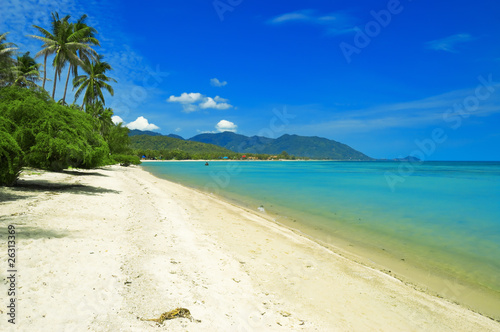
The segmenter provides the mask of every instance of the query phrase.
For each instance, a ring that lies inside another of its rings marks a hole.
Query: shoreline
[[[265,219],[269,222],[276,224],[310,240],[348,259],[391,276],[412,287],[432,296],[443,298],[496,321],[500,321],[500,302],[499,293],[475,283],[442,270],[438,271],[426,269],[425,262],[416,262],[410,258],[400,259],[393,253],[389,253],[383,249],[353,239],[353,238],[330,233],[325,237],[325,232],[313,226],[298,222],[294,219],[303,219],[289,213],[286,215],[267,211],[263,213],[251,207],[243,197],[236,198],[207,192],[201,189],[167,179],[163,180],[171,182],[204,195],[212,196],[229,204]],[[158,178],[164,179],[146,170],[145,171]]]
[[[100,331],[126,329],[132,331],[157,331],[155,323],[139,321],[137,317],[153,318],[176,307],[187,307],[198,323],[183,319],[166,320],[163,327],[172,330],[204,331],[209,330],[298,330],[311,331],[340,330],[400,330],[463,331],[475,330],[500,331],[499,323],[457,305],[421,292],[386,274],[348,259],[301,235],[252,212],[209,195],[154,176],[141,168],[112,166],[97,170],[56,173],[33,171],[22,175],[20,187],[0,189],[2,231],[10,223],[18,225],[20,260],[19,327],[26,329],[47,329],[68,328]],[[0,327],[7,327],[5,319],[0,322]],[[0,250],[6,250],[3,240]]]

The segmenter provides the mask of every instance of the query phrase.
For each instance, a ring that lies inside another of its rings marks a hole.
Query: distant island
[[[145,157],[154,157],[151,159],[159,159],[158,151],[162,151],[160,159],[173,159],[168,157],[173,153],[177,152],[178,157],[189,156],[193,158],[173,158],[178,159],[220,159],[214,157],[222,154],[232,159],[239,159],[243,158],[252,159],[312,159],[335,160],[370,161],[374,159],[342,143],[324,138],[314,136],[310,137],[286,134],[276,139],[259,136],[250,137],[230,132],[200,134],[188,139],[173,134],[165,135],[150,131],[130,130],[131,147],[139,152],[143,151]],[[207,156],[209,155],[213,158],[194,158],[201,155]]]

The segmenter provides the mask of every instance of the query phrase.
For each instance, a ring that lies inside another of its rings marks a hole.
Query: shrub
[[[21,170],[22,164],[23,153],[16,140],[9,134],[14,130],[15,126],[12,122],[0,116],[0,185],[5,185],[10,186],[15,183]]]
[[[141,162],[138,156],[129,155],[125,155],[117,154],[118,155],[113,155],[111,156],[114,161],[114,163],[118,163],[123,166],[129,166],[130,164],[139,165]]]
[[[91,168],[104,165],[108,159],[109,149],[107,144],[102,137],[95,129],[95,120],[90,115],[78,110],[58,104],[51,100],[45,92],[34,89],[23,89],[14,87],[0,89],[0,114],[9,119],[18,126],[11,134],[24,154],[24,161],[27,166],[57,171],[70,167]]]

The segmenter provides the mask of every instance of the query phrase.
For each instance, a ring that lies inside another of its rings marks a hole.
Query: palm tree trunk
[[[46,80],[46,66],[48,54],[46,53],[44,57],[44,75],[43,80],[42,89],[44,89]]]
[[[54,99],[56,87],[57,79],[57,68],[55,68],[54,84],[53,86],[52,99]]]
[[[69,80],[71,69],[71,64],[69,64],[68,67],[68,72],[66,81],[65,88],[62,101],[63,101],[63,105],[65,102],[65,97],[67,92],[67,88]]]

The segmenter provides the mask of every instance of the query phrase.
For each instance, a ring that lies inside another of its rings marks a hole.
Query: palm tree
[[[14,63],[13,56],[17,48],[15,44],[9,42],[5,42],[8,32],[0,34],[0,86],[6,84],[12,80],[12,67]]]
[[[62,102],[65,103],[65,99],[70,75],[73,71],[74,77],[78,76],[78,66],[82,66],[85,61],[89,61],[95,58],[96,53],[92,48],[88,49],[82,48],[77,50],[77,53],[75,53],[80,61],[69,61],[68,72]],[[76,23],[72,24],[73,30],[74,33],[78,33],[81,35],[81,39],[78,41],[87,44],[90,44],[100,46],[99,41],[94,37],[97,33],[96,29],[85,24],[86,17],[88,16],[84,14]]]
[[[104,105],[105,103],[102,90],[106,89],[113,97],[114,93],[114,89],[106,82],[115,82],[117,81],[105,75],[106,71],[112,70],[111,66],[106,62],[102,61],[103,57],[101,54],[95,61],[86,60],[83,68],[88,75],[80,75],[74,78],[73,83],[73,88],[78,88],[75,94],[75,101],[85,91],[82,103],[82,107],[88,107],[95,104],[99,101]]]
[[[55,69],[53,90],[52,93],[52,98],[54,98],[55,94],[57,78],[60,78],[62,70],[67,63],[81,65],[82,67],[83,63],[78,57],[76,53],[79,50],[85,50],[95,55],[97,53],[86,43],[90,40],[84,36],[89,35],[90,27],[83,28],[75,31],[73,25],[69,21],[69,15],[60,20],[57,13],[53,14],[53,33],[49,33],[47,30],[34,26],[45,36],[31,36],[37,39],[41,40],[45,43],[41,46],[45,48],[37,54],[43,55],[55,54],[53,65]]]
[[[40,76],[39,67],[42,65],[37,63],[29,54],[31,52],[27,52],[23,55],[18,57],[15,65],[13,71],[16,77],[14,81],[14,85],[25,87],[33,87],[37,86],[36,81],[41,81]]]
[[[111,117],[115,114],[111,108],[105,108],[103,103],[100,101],[98,101],[93,104],[88,105],[85,110],[85,112],[91,115],[96,121],[96,128],[103,137],[109,134],[110,129],[114,124]]]
[[[44,73],[42,87],[45,90],[45,83],[47,80],[46,76],[47,68],[47,59],[49,55],[56,53],[57,48],[56,37],[59,27],[63,21],[68,21],[70,17],[69,14],[62,19],[59,18],[59,14],[56,12],[51,14],[52,16],[52,23],[51,21],[52,29],[52,33],[41,27],[34,25],[32,26],[35,28],[42,34],[42,37],[34,35],[29,35],[32,37],[44,41],[44,43],[41,50],[37,53],[35,57],[44,56],[44,65],[43,63]],[[47,39],[51,42],[46,41]]]

